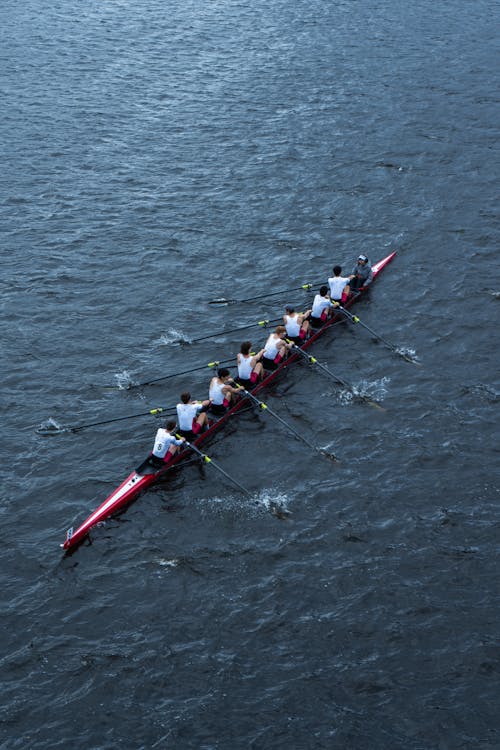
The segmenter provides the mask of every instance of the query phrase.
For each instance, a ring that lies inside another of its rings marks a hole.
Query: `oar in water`
[[[421,363],[404,353],[400,348],[389,342],[379,334],[374,331],[367,325],[360,320],[358,316],[354,315],[343,307],[339,306],[337,310],[346,316],[352,322],[360,325],[372,334],[377,339],[384,343],[388,348],[408,362],[421,366]]]
[[[352,393],[354,397],[367,403],[375,408],[385,411],[385,410],[380,404],[357,392],[355,388],[349,382],[332,372],[324,365],[318,362],[315,357],[310,355],[294,343],[293,351],[298,353],[311,364],[315,365],[331,378]]]
[[[226,472],[223,468],[213,461],[210,457],[205,454],[200,450],[192,443],[185,441],[185,445],[198,455],[206,463],[212,466],[216,469],[221,473],[230,481],[248,496],[251,497],[251,493],[244,487]],[[181,435],[177,435],[178,440]]]
[[[175,406],[171,407],[158,407],[145,412],[93,422],[80,425],[70,426],[64,426],[49,428],[40,427],[36,431],[39,435],[50,436],[60,434],[67,432],[77,432],[88,428],[125,420],[137,418],[150,415],[157,416],[168,414],[175,414],[176,408]]]
[[[274,411],[267,406],[268,405],[246,390],[242,392],[262,409],[268,412],[273,416],[284,426],[301,441],[313,450],[328,458],[333,461],[337,461],[338,459],[334,454],[316,446],[304,437]]]
[[[251,301],[263,299],[272,296],[300,290],[309,291],[314,286],[324,284],[324,279],[320,282],[305,283],[297,287],[289,289],[276,291],[254,296],[249,298],[237,299],[233,299],[219,298],[209,301],[209,304],[230,304],[243,303]]]

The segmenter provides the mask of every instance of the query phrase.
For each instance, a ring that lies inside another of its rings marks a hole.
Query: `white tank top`
[[[320,318],[322,313],[324,309],[330,308],[333,304],[329,300],[319,294],[317,294],[314,299],[312,307],[312,316],[316,318]]]
[[[164,458],[172,442],[173,443],[178,444],[182,441],[179,441],[164,428],[159,428],[156,434],[155,439],[153,451],[152,450],[153,455],[159,458]]]
[[[178,417],[179,429],[186,431],[191,431],[193,420],[197,415],[202,406],[195,404],[189,404],[179,403],[176,408]]]
[[[252,370],[252,355],[245,356],[239,352],[238,359],[238,374],[239,378],[249,380],[251,376]]]
[[[293,315],[285,315],[285,325],[288,336],[293,337],[298,337],[300,333],[300,326],[298,322],[298,313],[294,313]]]
[[[272,333],[268,338],[265,345],[264,350],[264,356],[269,359],[273,360],[277,355],[279,350],[276,345],[281,339],[278,334]]]
[[[337,301],[341,300],[343,290],[346,285],[349,284],[350,280],[348,277],[340,277],[332,277],[328,279],[328,283],[330,287],[330,294],[331,298]]]
[[[209,390],[209,397],[214,405],[222,405],[225,397],[221,390],[225,384],[220,382],[215,377],[211,382]]]

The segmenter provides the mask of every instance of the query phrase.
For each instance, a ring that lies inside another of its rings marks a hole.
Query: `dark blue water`
[[[1,644],[0,746],[2,750],[186,748],[199,749],[495,750],[500,747],[498,639],[498,303],[498,3],[490,0],[399,3],[389,0],[159,2],[49,0],[46,4],[5,0],[0,10],[2,303]],[[349,268],[360,251],[377,261],[394,249],[399,254],[356,310],[362,321],[421,363],[410,364],[358,326],[337,326],[313,349],[318,360],[386,408],[375,410],[306,365],[297,365],[265,394],[268,404],[313,443],[334,450],[341,460],[333,466],[263,414],[243,413],[207,446],[210,455],[254,494],[250,501],[214,470],[190,463],[91,534],[91,541],[66,558],[59,549],[67,527],[81,522],[150,450],[157,422],[150,416],[45,438],[35,432],[40,425],[81,425],[175,404],[185,388],[203,399],[208,391],[209,368],[140,389],[125,386],[235,355],[244,337],[260,345],[268,334],[258,327],[192,344],[175,343],[281,315],[285,302],[305,307],[310,297],[298,291],[242,305],[210,306],[208,300],[222,296],[240,299],[327,278],[334,262]]]

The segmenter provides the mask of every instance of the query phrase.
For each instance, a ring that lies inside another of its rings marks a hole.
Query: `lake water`
[[[2,386],[1,536],[2,600],[0,747],[4,750],[104,749],[247,750],[496,750],[500,747],[498,634],[499,410],[498,305],[498,41],[499,3],[491,0],[401,3],[394,0],[215,0],[209,3],[50,0],[46,3],[4,1],[0,10],[3,166],[0,174]],[[249,409],[207,445],[208,454],[254,494],[251,501],[211,468],[189,463],[90,534],[90,541],[65,558],[59,546],[69,525],[78,525],[149,452],[158,423],[151,415],[43,438],[39,425],[81,425],[174,405],[183,389],[205,399],[211,371],[194,369],[211,360],[233,358],[246,337],[260,347],[268,332],[219,333],[282,314],[286,302],[304,308],[311,297],[300,290],[244,304],[209,306],[214,297],[246,298],[325,279],[336,262],[349,271],[360,251],[377,261],[395,249],[399,253],[355,311],[365,324],[419,361],[410,365],[360,326],[336,326],[313,347],[317,359],[386,409],[375,410],[306,365],[297,364],[265,394],[266,402],[310,441],[333,449],[341,460],[335,466],[295,439],[277,421]],[[142,389],[125,386],[194,368],[193,372]],[[198,343],[175,344],[214,332],[219,335]],[[268,511],[277,502],[280,518]]]

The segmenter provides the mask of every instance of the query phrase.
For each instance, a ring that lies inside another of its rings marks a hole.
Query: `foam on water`
[[[285,493],[277,491],[271,488],[267,489],[263,488],[258,494],[256,498],[256,504],[278,518],[284,518],[292,514],[289,508],[290,500],[289,496]]]
[[[121,390],[127,390],[131,386],[136,384],[131,375],[129,371],[125,370],[114,374],[115,379],[117,384],[117,387]]]
[[[171,328],[165,333],[160,336],[154,343],[158,346],[162,346],[176,344],[187,344],[191,343],[191,338],[187,335],[180,331]]]
[[[70,431],[68,430],[70,429],[65,427],[52,417],[49,417],[46,421],[41,423],[35,431],[39,434],[48,436],[54,434],[59,434],[62,432]]]
[[[252,493],[250,497],[246,497],[241,494],[232,494],[201,497],[193,501],[211,513],[215,513],[225,512],[229,510],[241,513],[242,511],[247,515],[252,515],[264,511],[280,518],[288,517],[291,513],[289,509],[289,497],[284,493],[268,488]]]
[[[388,392],[388,385],[391,379],[387,376],[372,381],[366,380],[362,380],[356,383],[352,383],[352,390],[343,388],[333,390],[324,392],[321,395],[327,398],[334,398],[341,406],[349,406],[356,402],[360,398],[364,399],[367,398],[372,399],[378,402],[383,401]]]
[[[179,560],[174,558],[172,559],[167,559],[161,558],[157,560],[158,565],[162,567],[169,568],[173,569],[179,566]]]
[[[409,347],[400,346],[395,349],[396,353],[404,357],[410,358],[416,362],[420,362],[415,350]]]

